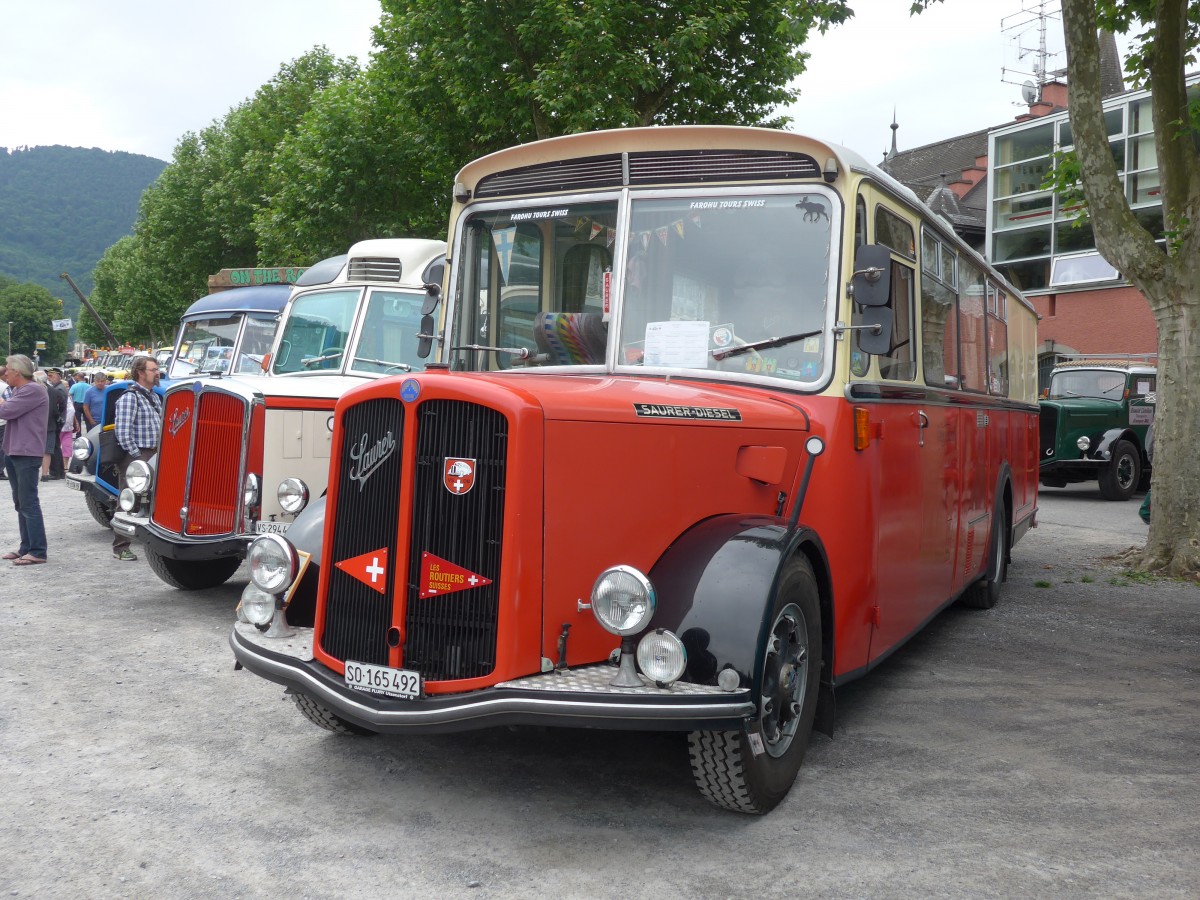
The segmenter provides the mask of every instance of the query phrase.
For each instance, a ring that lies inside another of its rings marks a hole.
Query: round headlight
[[[1081,436],[1076,442],[1078,449],[1082,451],[1087,451],[1091,445],[1090,439],[1086,436]]]
[[[663,629],[656,629],[643,637],[637,646],[637,661],[642,673],[659,685],[671,684],[678,680],[682,675],[686,666],[686,651],[680,639],[672,633]]]
[[[93,454],[93,447],[91,442],[86,436],[81,436],[74,439],[72,446],[72,457],[80,461],[87,460]]]
[[[118,504],[123,511],[132,512],[137,506],[137,497],[131,488],[126,487],[120,491],[118,498]]]
[[[653,586],[647,577],[632,567],[622,565],[605,570],[595,582],[591,594],[592,610],[600,625],[613,634],[624,636],[635,634],[646,627],[654,613],[656,602]]]
[[[283,480],[277,488],[277,498],[280,506],[286,513],[293,514],[300,512],[307,504],[310,496],[308,486],[300,479],[290,477]]]
[[[260,485],[258,477],[253,473],[248,473],[245,480],[243,497],[245,507],[253,507],[259,505],[260,491]]]
[[[274,595],[260,589],[253,584],[247,584],[241,596],[240,607],[241,613],[248,622],[257,625],[268,625],[272,620],[276,606],[276,599]]]
[[[247,555],[247,565],[252,583],[264,591],[273,594],[285,590],[292,582],[296,574],[298,561],[294,548],[285,538],[275,534],[268,534],[258,538],[251,543]]]
[[[144,460],[133,460],[126,468],[125,476],[127,487],[137,494],[143,494],[149,489],[152,475],[150,467]]]

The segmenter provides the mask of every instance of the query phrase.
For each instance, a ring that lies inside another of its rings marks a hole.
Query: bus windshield
[[[299,295],[292,300],[280,338],[276,357],[271,365],[274,374],[341,369],[347,341],[362,292],[361,287],[326,291],[316,291]]]
[[[618,201],[566,202],[550,207],[524,207],[476,212],[466,218],[454,290],[455,313],[448,360],[453,369],[577,366],[625,365],[735,372],[814,382],[824,373],[831,298],[831,260],[837,206],[824,187],[811,186],[801,191],[633,197],[626,233],[618,233]],[[620,320],[620,336],[609,354],[610,327]],[[623,272],[613,271],[619,247],[624,247]]]
[[[173,378],[196,374],[229,373],[233,350],[243,318],[242,314],[190,320],[184,323],[179,341],[180,352],[171,373]]]
[[[832,229],[832,201],[822,194],[783,194],[634,200],[631,208],[629,250],[625,274],[619,363],[743,372],[806,381],[816,380],[823,368],[824,330],[829,299]]]

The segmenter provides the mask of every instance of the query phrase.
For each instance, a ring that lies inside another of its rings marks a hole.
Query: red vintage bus
[[[1036,317],[1029,303],[905,188],[847,149],[786,132],[722,127],[670,127],[581,134],[513,148],[467,164],[456,179],[441,333],[430,308],[423,339],[438,343],[438,366],[352,389],[336,405],[328,496],[280,536],[261,537],[250,549],[251,587],[230,642],[244,667],[288,687],[304,714],[326,729],[355,732],[450,731],[512,722],[688,731],[693,772],[703,796],[728,809],[762,814],[783,799],[795,778],[814,727],[832,734],[834,691],[878,665],[950,602],[993,606],[1015,543],[1035,522],[1037,478]]]

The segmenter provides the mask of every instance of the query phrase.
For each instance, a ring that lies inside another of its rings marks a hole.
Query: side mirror
[[[893,320],[893,311],[885,306],[866,306],[861,313],[856,331],[858,338],[858,346],[864,352],[871,355],[883,355],[888,353],[891,348],[891,343]]]
[[[436,335],[436,322],[431,310],[423,315],[420,322],[420,332],[417,336],[418,340],[417,356],[422,359],[427,359],[431,353],[433,341]]]
[[[441,290],[440,285],[433,283],[429,283],[424,285],[426,296],[423,303],[421,311],[422,316],[428,316],[432,314],[436,308],[440,299]],[[422,331],[427,330],[422,327]]]
[[[864,245],[858,248],[855,257],[855,268],[851,282],[851,295],[855,302],[866,307],[878,307],[887,305],[890,294],[890,279],[891,263],[890,250],[882,245]]]

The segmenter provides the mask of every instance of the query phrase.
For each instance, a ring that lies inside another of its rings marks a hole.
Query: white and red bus
[[[1036,316],[1024,298],[909,191],[860,157],[835,145],[780,131],[718,127],[669,127],[580,134],[512,148],[467,164],[455,183],[441,333],[430,318],[422,333],[438,344],[439,366],[355,388],[337,401],[327,502],[303,513],[286,537],[261,537],[250,549],[250,574],[261,595],[231,638],[236,657],[249,670],[287,686],[308,718],[333,731],[445,731],[512,723],[688,731],[693,772],[704,796],[727,809],[765,813],[790,790],[814,727],[831,733],[835,690],[877,666],[948,604],[994,605],[1015,542],[1035,523],[1038,438]]]

